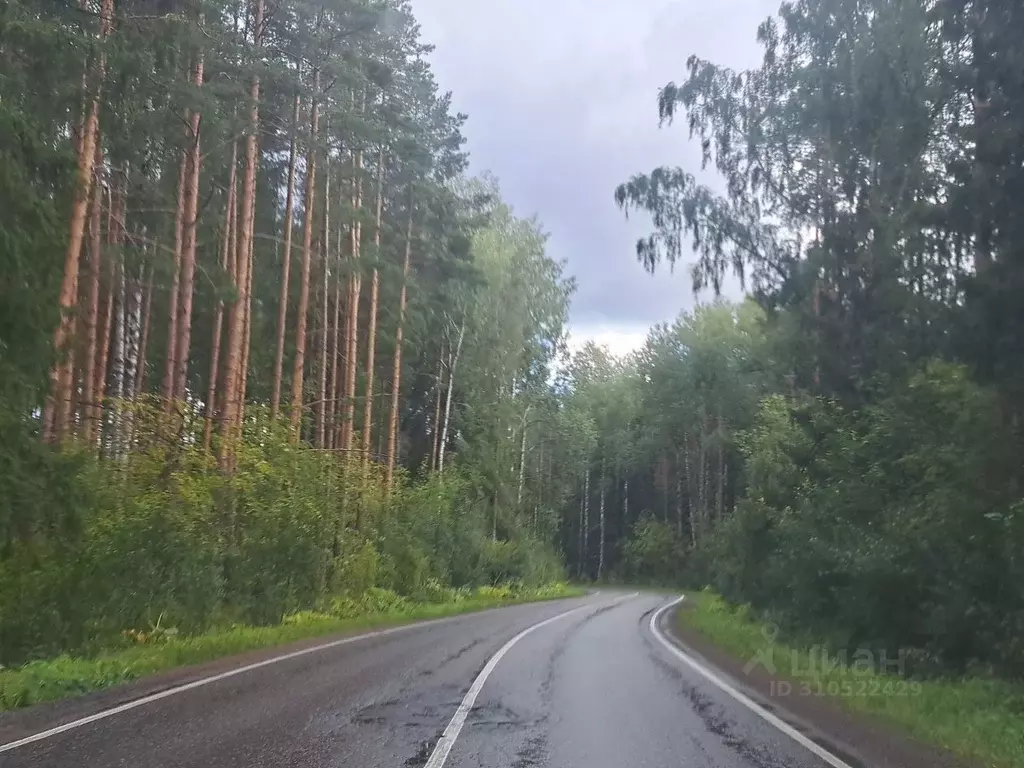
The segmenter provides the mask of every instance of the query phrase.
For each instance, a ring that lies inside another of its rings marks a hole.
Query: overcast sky
[[[626,221],[613,202],[613,189],[632,174],[665,164],[679,165],[697,174],[700,169],[699,147],[688,141],[684,124],[658,129],[656,98],[659,87],[685,76],[685,59],[692,53],[735,68],[754,66],[760,59],[755,37],[757,24],[779,7],[778,0],[411,0],[426,41],[438,46],[431,60],[442,90],[452,90],[455,108],[470,115],[466,130],[472,172],[490,170],[500,178],[504,197],[521,216],[538,215],[550,236],[549,254],[565,261],[578,282],[570,323],[575,343],[591,337],[619,352],[640,345],[650,325],[670,319],[694,303],[686,268],[649,276],[635,258],[634,241],[648,229],[646,220]]]

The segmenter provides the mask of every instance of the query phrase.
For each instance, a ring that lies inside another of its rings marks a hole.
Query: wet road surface
[[[439,765],[434,747],[488,662],[514,637],[545,620],[562,616],[521,636],[490,670],[443,765],[453,768],[503,767],[512,768],[668,768],[821,768],[827,764],[675,658],[649,631],[650,615],[670,601],[660,596],[605,592],[579,599],[513,607],[441,621],[363,639],[276,663],[193,689],[0,753],[2,768],[49,768],[59,766],[170,768],[277,768],[333,766],[416,768]],[[90,714],[83,705],[73,703],[0,716],[0,745]],[[93,711],[103,711],[103,697],[97,698]]]

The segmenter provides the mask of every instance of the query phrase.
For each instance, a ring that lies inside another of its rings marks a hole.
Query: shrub
[[[654,584],[661,583],[674,584],[680,581],[686,558],[685,542],[679,537],[674,527],[668,523],[644,516],[635,524],[632,535],[626,542],[623,549],[623,569],[627,578],[637,583]]]
[[[159,403],[131,404],[135,444],[122,458],[99,460],[71,449],[65,454],[34,442],[19,464],[7,453],[0,454],[0,489],[10,493],[0,496],[0,664],[12,665],[69,651],[86,652],[131,642],[122,632],[130,630],[148,638],[157,624],[191,635],[220,624],[270,625],[318,620],[321,615],[343,618],[408,610],[412,601],[448,603],[466,599],[465,587],[515,580],[531,586],[562,578],[562,569],[551,550],[522,537],[510,542],[491,543],[483,513],[471,503],[468,484],[456,470],[411,486],[401,474],[388,502],[379,470],[292,445],[288,433],[257,408],[247,408],[246,436],[235,447],[237,466],[230,476],[220,472],[212,455],[201,449],[203,421],[197,413],[184,412],[185,440],[167,438],[170,427]]]
[[[748,602],[795,630],[808,631],[837,648],[864,647],[908,650],[918,670],[966,671],[979,666],[1012,675],[1024,673],[1024,596],[1016,586],[1024,579],[1024,517],[1015,489],[1016,461],[1002,448],[1015,442],[995,394],[972,383],[960,367],[932,363],[873,405],[851,412],[830,401],[789,401],[778,396],[764,401],[756,425],[743,440],[750,483],[746,499],[716,531],[708,548],[716,586],[731,602]]]

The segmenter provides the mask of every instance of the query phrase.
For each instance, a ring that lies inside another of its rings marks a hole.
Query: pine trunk
[[[324,449],[327,443],[327,429],[328,368],[331,363],[328,345],[330,338],[330,269],[329,264],[330,222],[330,172],[329,165],[325,163],[324,201],[323,226],[319,251],[322,270],[322,318],[320,332],[320,351],[321,359],[318,372],[319,376],[318,398],[316,408],[316,433],[315,444],[317,448]]]
[[[406,243],[400,299],[393,368],[388,436],[386,476],[386,488],[390,491],[393,486],[394,471],[396,463],[399,399],[401,376],[402,351],[407,293],[407,284],[411,258],[413,223],[413,211],[410,199],[406,238]]]
[[[146,283],[146,289],[142,311],[142,327],[139,354],[139,360],[135,382],[135,398],[140,397],[143,393],[146,381],[148,344],[150,334],[152,301],[154,289],[154,268],[150,266]]]
[[[96,368],[96,376],[94,384],[96,417],[94,424],[94,445],[102,445],[104,421],[104,413],[103,406],[106,395],[108,376],[109,355],[111,344],[115,291],[116,263],[113,259],[109,259],[108,281],[109,283],[103,315],[101,329],[98,333],[99,344]],[[108,228],[108,244],[114,245],[115,241],[112,224]],[[111,207],[113,207],[113,195],[111,195]]]
[[[205,405],[204,450],[209,451],[211,446],[214,414],[218,397],[217,392],[224,314],[224,301],[218,300],[214,321],[211,349],[211,363],[209,371],[208,391]],[[234,232],[236,221],[237,175],[236,171],[237,157],[237,143],[233,145],[232,158],[229,174],[228,193],[225,212],[225,222],[221,246],[221,268],[224,273],[233,272],[231,265],[235,236]]]
[[[234,427],[236,436],[241,436],[244,421],[247,398],[247,384],[250,366],[252,322],[252,307],[254,271],[254,255],[255,237],[250,240],[247,258],[246,277],[247,282],[245,312],[245,325],[242,360],[240,365],[238,390],[239,394],[239,406]],[[255,196],[249,212],[250,228],[254,233]]]
[[[339,403],[342,387],[340,376],[344,370],[340,367],[341,357],[341,345],[342,336],[341,327],[344,321],[342,314],[343,301],[342,294],[342,289],[345,282],[341,277],[341,267],[343,259],[344,227],[339,221],[337,233],[337,245],[335,251],[335,263],[337,267],[334,284],[334,308],[332,332],[332,354],[331,375],[330,414],[329,425],[330,429],[329,440],[332,449],[341,449],[341,435],[340,416],[342,410]]]
[[[225,412],[223,416],[223,434],[226,439],[222,442],[220,459],[222,468],[231,469],[232,443],[236,426],[241,423],[243,393],[236,389],[239,369],[245,356],[246,313],[249,305],[249,291],[250,281],[248,272],[249,258],[253,236],[252,212],[254,208],[256,173],[258,163],[257,146],[259,119],[260,78],[256,73],[252,78],[250,92],[251,107],[249,134],[246,138],[246,160],[243,184],[242,210],[245,218],[238,237],[237,259],[240,266],[237,283],[240,292],[238,301],[233,305],[230,318],[226,359],[226,377]],[[263,0],[253,0],[254,46],[257,50],[261,46],[263,22]]]
[[[172,274],[172,281],[170,286],[167,349],[162,390],[165,412],[169,413],[174,395],[174,382],[176,370],[176,347],[178,339],[177,325],[179,306],[180,280],[186,203],[185,198],[189,176],[188,169],[189,154],[185,151],[181,157],[179,172],[174,230],[174,244]]]
[[[346,442],[346,435],[348,424],[345,418],[347,411],[346,403],[349,362],[349,351],[352,339],[351,308],[353,301],[353,287],[350,275],[344,282],[345,293],[344,308],[344,316],[341,323],[341,330],[342,340],[339,355],[341,367],[339,383],[336,395],[338,399],[337,414],[338,418],[336,448],[344,454]],[[351,227],[348,235],[351,242]],[[339,248],[339,258],[342,253]]]
[[[252,289],[254,273],[254,246],[255,238],[250,241],[243,268],[246,274],[245,302],[243,316],[243,332],[242,355],[237,371],[236,390],[238,394],[238,407],[231,433],[238,439],[242,437],[247,399],[247,384],[250,365],[252,322]],[[255,203],[247,214],[250,222],[254,221]]]
[[[378,411],[379,414],[377,428],[377,438],[375,454],[378,457],[383,457],[385,448],[385,438],[386,424],[388,418],[383,408]],[[383,401],[387,393],[385,385],[382,381],[378,393],[379,399]]]
[[[66,427],[66,420],[60,416],[70,406],[73,375],[71,359],[67,357],[69,344],[74,334],[80,260],[95,168],[97,147],[99,140],[99,113],[102,84],[106,69],[106,53],[100,53],[89,78],[95,90],[89,101],[78,148],[75,191],[69,221],[69,238],[65,255],[64,272],[58,300],[61,313],[60,321],[54,333],[53,348],[55,353],[68,359],[58,358],[50,373],[51,389],[42,416],[42,436],[45,441],[61,440]],[[99,38],[104,39],[109,34],[114,16],[113,0],[101,0]]]
[[[273,374],[271,407],[272,419],[276,420],[279,414],[283,371],[283,361],[286,331],[290,280],[291,253],[294,209],[294,193],[296,169],[297,136],[301,105],[301,95],[297,94],[294,102],[292,128],[289,153],[288,177],[284,218],[284,247],[282,263],[282,283],[280,292],[274,370]]]
[[[303,409],[304,372],[307,335],[307,323],[313,223],[315,202],[316,160],[316,144],[318,133],[319,104],[317,98],[320,80],[320,74],[318,69],[314,74],[313,95],[310,113],[310,134],[306,160],[306,177],[304,207],[303,241],[300,292],[297,312],[296,345],[292,382],[290,421],[293,441],[299,441]]]
[[[345,407],[343,438],[343,449],[347,457],[351,451],[355,424],[354,420],[358,347],[359,309],[361,289],[361,279],[359,263],[361,255],[361,223],[359,219],[362,202],[362,182],[360,176],[363,158],[362,151],[357,151],[353,161],[353,204],[354,218],[351,229],[351,242],[352,268],[348,326],[349,326],[347,355],[346,356]]]
[[[90,214],[90,242],[89,259],[90,275],[88,303],[85,317],[86,323],[86,344],[83,379],[83,424],[81,432],[85,444],[92,444],[100,412],[99,404],[95,401],[95,386],[100,298],[100,274],[102,267],[102,222],[101,217],[103,186],[94,180],[92,207]],[[97,146],[96,168],[101,167],[101,152]]]
[[[365,466],[369,459],[372,440],[376,334],[378,315],[379,289],[379,271],[376,264],[380,256],[383,204],[384,154],[382,150],[378,156],[378,168],[374,239],[374,265],[371,278],[371,288],[367,340],[367,351],[365,373],[365,391],[362,438],[361,444],[363,465]]]
[[[186,201],[183,216],[183,225],[180,284],[177,329],[178,336],[175,346],[175,364],[173,396],[176,400],[185,401],[190,351],[195,268],[196,269],[198,201],[202,159],[200,130],[201,114],[196,111],[191,114],[189,124],[189,143],[187,164]],[[204,68],[203,56],[199,56],[193,74],[193,83],[198,88],[202,88]]]

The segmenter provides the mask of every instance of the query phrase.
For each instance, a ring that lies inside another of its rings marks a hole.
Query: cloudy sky
[[[456,108],[470,115],[466,130],[473,171],[491,170],[500,178],[504,196],[520,215],[538,214],[550,236],[549,255],[564,260],[579,283],[570,320],[575,343],[591,337],[619,352],[640,345],[650,325],[670,319],[694,302],[685,268],[671,276],[666,269],[651,278],[634,258],[634,242],[646,229],[644,220],[627,222],[612,202],[614,187],[634,173],[665,164],[681,165],[696,174],[700,168],[699,148],[688,141],[684,125],[658,129],[656,103],[657,90],[670,80],[684,78],[686,57],[695,54],[738,69],[756,64],[760,57],[755,38],[757,24],[777,8],[780,0],[412,0],[425,40],[437,46],[432,63],[442,89],[452,91]]]

